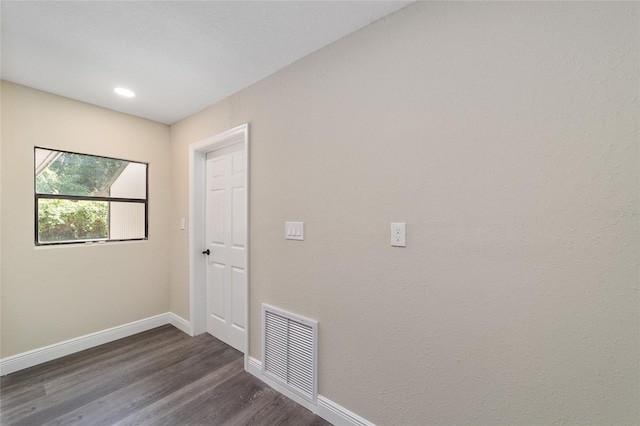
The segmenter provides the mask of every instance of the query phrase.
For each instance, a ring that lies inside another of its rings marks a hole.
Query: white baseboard
[[[319,395],[317,399],[317,407],[316,414],[336,426],[375,426],[373,423],[365,419],[323,396]]]
[[[191,336],[195,336],[194,335],[190,322],[179,316],[171,312],[167,314],[169,317],[169,323],[178,329]]]
[[[165,313],[151,317],[76,338],[4,358],[0,360],[0,375],[5,375],[46,362],[68,355],[142,332],[167,324],[170,324],[192,336],[190,323],[172,313]]]
[[[299,397],[268,377],[262,374],[262,362],[249,356],[248,369],[247,371],[267,384],[278,391],[311,411],[336,426],[375,426],[375,424],[363,418],[334,402],[325,397],[318,395],[316,405],[314,405]]]

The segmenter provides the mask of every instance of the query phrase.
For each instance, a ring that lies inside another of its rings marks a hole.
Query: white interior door
[[[242,142],[208,153],[206,163],[206,238],[208,254],[206,264],[207,332],[239,350],[245,353],[246,331],[245,301],[247,296],[246,249],[247,242],[246,170],[246,153]]]

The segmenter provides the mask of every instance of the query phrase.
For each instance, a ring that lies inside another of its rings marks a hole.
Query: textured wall
[[[265,302],[320,321],[319,393],[380,425],[639,424],[639,182],[638,118],[639,5],[635,3],[433,3],[419,2],[311,55],[234,96],[172,126],[172,252],[172,311],[188,318],[187,233],[177,229],[179,218],[188,216],[188,144],[248,121],[251,126],[251,210],[250,355],[261,358],[260,305]],[[389,222],[407,221],[407,248],[389,246]],[[305,221],[305,242],[285,241],[282,227],[286,220]]]
[[[167,312],[169,308],[169,224],[169,127],[6,82],[2,82],[1,104],[2,146],[1,242],[2,248],[1,295],[1,358]],[[149,162],[149,240],[142,242],[116,243],[94,246],[34,247],[34,149],[36,145],[50,148]]]

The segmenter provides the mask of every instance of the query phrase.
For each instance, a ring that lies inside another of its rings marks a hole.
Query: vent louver
[[[317,389],[316,383],[317,373],[316,363],[317,355],[317,322],[281,310],[267,305],[263,305],[263,322],[264,326],[263,341],[263,372],[267,374],[298,395],[314,404],[316,403]]]

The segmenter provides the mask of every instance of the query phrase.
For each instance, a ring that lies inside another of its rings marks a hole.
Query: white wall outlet
[[[304,222],[285,222],[285,238],[292,240],[304,240]]]
[[[400,247],[406,247],[406,223],[391,223],[391,246]]]

